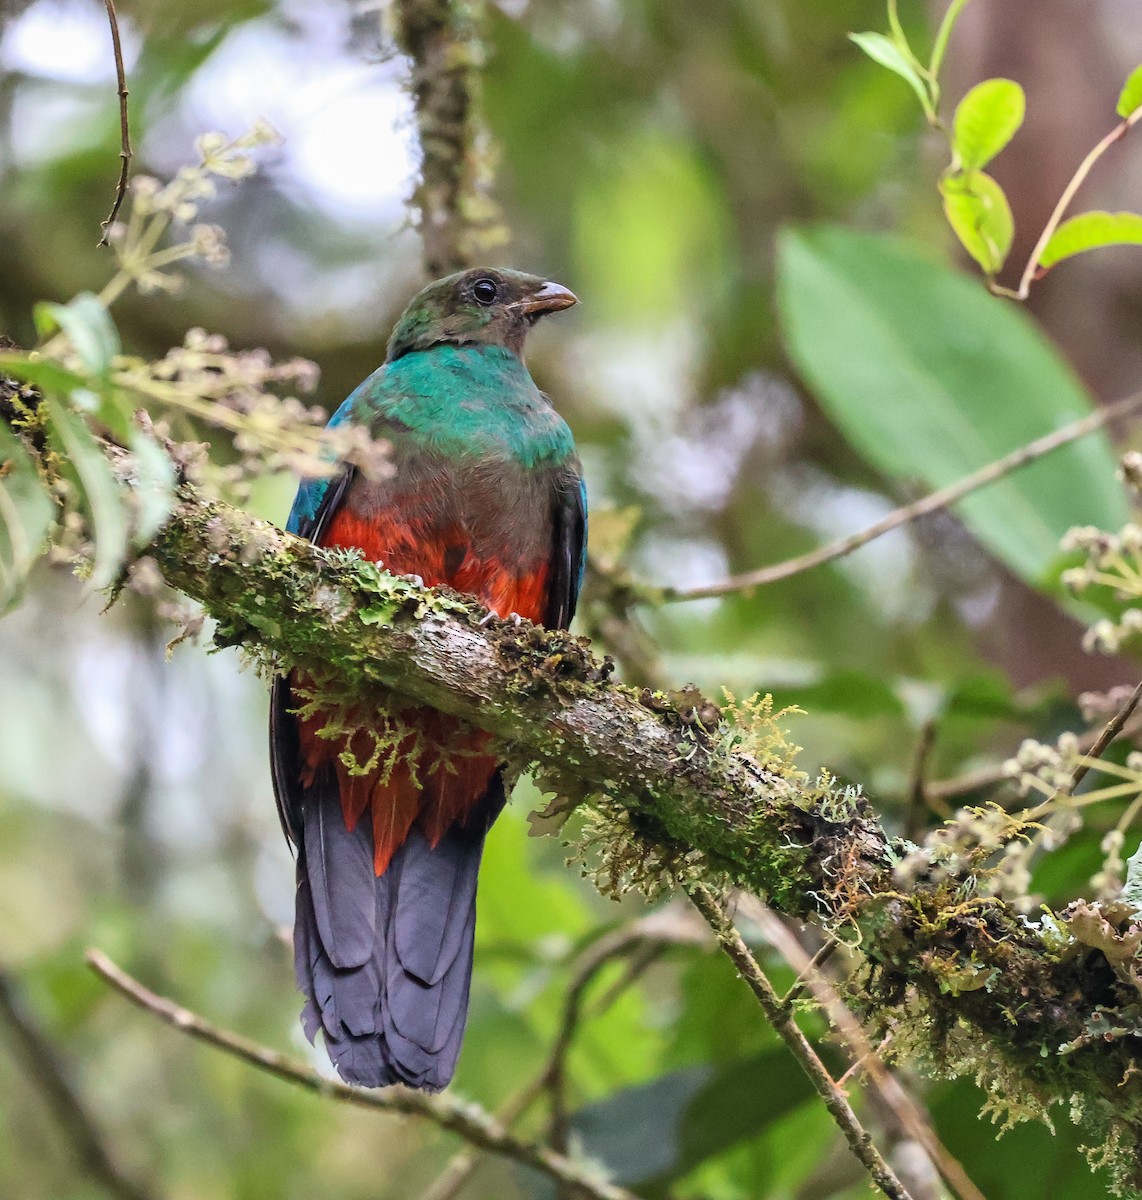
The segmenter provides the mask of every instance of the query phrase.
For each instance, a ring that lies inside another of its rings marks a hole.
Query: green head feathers
[[[507,348],[522,358],[523,343],[529,329],[544,315],[575,305],[577,298],[568,289],[540,277],[503,269],[476,268],[434,281],[415,296],[395,326],[389,342],[386,361],[391,362],[412,350],[422,350],[439,343],[458,344],[480,343]]]

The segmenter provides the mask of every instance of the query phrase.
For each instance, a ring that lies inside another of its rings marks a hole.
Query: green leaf
[[[959,103],[954,116],[952,142],[959,164],[966,173],[983,167],[1007,145],[1023,122],[1025,113],[1025,97],[1022,87],[1014,81],[997,78],[984,81],[972,88]]]
[[[1039,1122],[1023,1122],[998,1137],[982,1133],[979,1111],[989,1097],[965,1078],[950,1084],[936,1084],[927,1103],[938,1135],[953,1156],[970,1166],[970,1176],[980,1192],[991,1200],[1104,1200],[1112,1194],[1110,1174],[1105,1168],[1094,1170],[1077,1150],[1084,1135],[1065,1115],[1065,1108],[1055,1110],[1056,1118],[1053,1129]],[[1054,853],[1044,856],[1044,861],[1057,857]]]
[[[1116,111],[1123,119],[1128,119],[1142,104],[1142,64],[1133,70],[1127,79],[1117,100]]]
[[[136,514],[133,542],[138,549],[147,546],[164,524],[172,509],[176,479],[174,467],[169,457],[153,438],[134,428],[129,435],[129,445],[135,460],[135,482],[134,491]]]
[[[946,486],[1033,439],[1092,412],[1092,403],[1072,371],[1020,310],[991,295],[963,275],[927,260],[915,249],[898,240],[826,227],[783,232],[779,239],[778,304],[789,354],[825,409],[856,450],[890,478],[914,486],[918,479],[931,488]],[[1070,526],[1090,524],[1116,530],[1128,520],[1128,507],[1115,475],[1116,459],[1106,434],[1100,432],[1063,448],[962,500],[955,508],[982,543],[1024,579],[1040,585],[1058,554],[1058,540]]]
[[[905,79],[913,89],[926,113],[931,113],[931,101],[925,84],[914,65],[894,40],[883,34],[874,32],[850,33],[849,38],[867,55],[876,62]]]
[[[946,218],[964,248],[989,276],[995,275],[1002,267],[1010,250],[1014,234],[1013,216],[1005,194],[1000,186],[992,177],[981,171],[946,176],[940,183]]]
[[[132,436],[133,424],[133,407],[129,396],[100,377],[87,377],[68,370],[50,359],[31,359],[25,354],[14,352],[0,353],[0,372],[34,385],[44,392],[49,392],[65,399],[73,406],[96,416],[98,420],[120,443],[127,444]]]
[[[88,379],[67,370],[51,360],[30,360],[26,355],[16,352],[0,352],[0,373],[34,385],[44,391],[68,397],[75,391],[89,386]]]
[[[795,705],[815,714],[824,712],[841,713],[860,719],[880,717],[904,717],[906,709],[891,679],[873,675],[860,670],[838,670],[827,674],[814,682],[796,687],[772,687],[775,699],[779,706]]]
[[[36,305],[34,311],[36,326],[42,337],[56,328],[61,329],[68,337],[85,366],[93,373],[99,375],[105,374],[113,358],[120,353],[120,343],[117,330],[107,310],[94,294],[86,292],[77,295],[66,305],[43,302]]]
[[[48,406],[54,440],[67,460],[74,480],[81,489],[85,507],[91,522],[95,551],[91,582],[95,588],[107,587],[115,580],[126,558],[129,541],[128,509],[122,489],[105,455],[84,421],[76,412],[53,396],[46,396],[44,402]]]
[[[46,491],[30,457],[19,440],[4,422],[0,420],[0,613],[7,611],[19,601],[27,574],[41,553],[43,542],[55,516],[55,506]]]
[[[708,1159],[755,1135],[814,1097],[807,1077],[783,1048],[775,1048],[720,1069],[706,1065],[686,1067],[616,1093],[571,1115],[571,1127],[585,1154],[604,1163],[616,1182],[652,1196]],[[551,1196],[550,1184],[537,1181],[539,1196]]]
[[[1075,216],[1062,223],[1053,234],[1039,259],[1039,267],[1045,271],[1060,261],[1086,251],[1113,245],[1142,245],[1142,215],[1128,212],[1111,213],[1103,211],[1092,211]]]

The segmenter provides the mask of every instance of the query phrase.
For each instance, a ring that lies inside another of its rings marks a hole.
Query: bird
[[[465,1027],[473,962],[477,876],[486,834],[505,803],[503,769],[490,735],[434,710],[388,695],[373,703],[349,736],[321,737],[324,718],[303,703],[306,680],[295,673],[273,679],[270,710],[270,756],[275,797],[284,832],[296,851],[295,976],[305,998],[301,1025],[312,1043],[319,1030],[335,1069],[346,1082],[370,1088],[397,1084],[432,1092],[446,1088],[455,1073]],[[389,571],[468,594],[501,619],[516,615],[550,628],[567,628],[574,614],[584,569],[587,521],[586,492],[571,430],[530,376],[523,357],[526,334],[543,317],[578,303],[574,292],[542,277],[507,269],[475,268],[433,281],[413,298],[392,331],[384,361],[335,412],[329,423],[355,422],[391,446],[387,475],[343,465],[330,476],[302,479],[286,529],[320,546],[352,548]]]

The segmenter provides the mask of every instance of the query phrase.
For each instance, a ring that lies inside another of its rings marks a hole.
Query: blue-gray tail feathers
[[[398,1083],[434,1092],[445,1087],[454,1074],[466,1021],[473,954],[477,877],[485,835],[504,803],[503,781],[497,771],[485,796],[466,823],[454,825],[433,849],[415,826],[381,877],[374,874],[372,828],[367,812],[351,834],[344,825],[335,776],[327,769],[305,790],[297,872],[295,967],[298,985],[307,998],[301,1020],[311,1042],[320,1029],[337,1071],[345,1081],[373,1088]]]

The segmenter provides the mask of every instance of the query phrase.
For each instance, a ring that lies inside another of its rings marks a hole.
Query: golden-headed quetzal
[[[283,825],[297,852],[295,964],[298,983],[307,998],[301,1021],[311,1041],[320,1028],[336,1069],[346,1081],[373,1087],[397,1083],[437,1091],[453,1077],[465,1024],[473,956],[477,872],[486,833],[505,802],[501,769],[489,736],[429,708],[389,702],[351,742],[321,737],[322,715],[300,716],[294,678],[279,677],[273,687],[270,736],[274,786]],[[391,444],[391,473],[379,479],[348,468],[332,478],[302,481],[287,529],[322,546],[354,547],[389,570],[470,594],[503,618],[513,613],[551,627],[566,627],[574,612],[585,554],[586,497],[570,430],[535,384],[521,358],[525,336],[539,318],[577,302],[570,290],[537,277],[506,270],[474,269],[433,282],[415,297],[394,328],[384,364],[346,400],[331,421],[360,423]],[[391,750],[366,774],[351,772],[342,759],[368,764],[374,747],[386,739]]]

